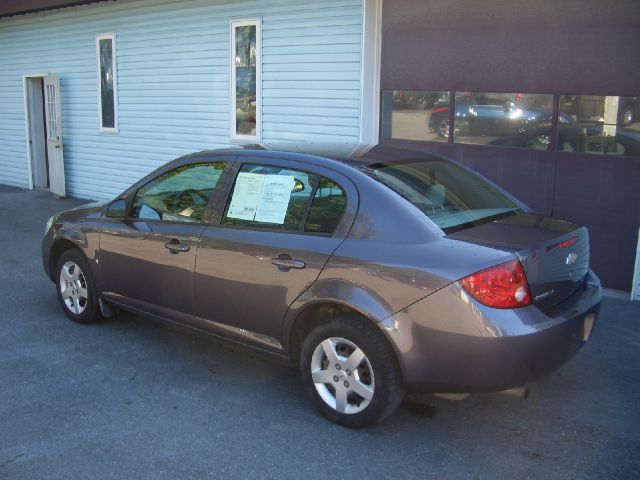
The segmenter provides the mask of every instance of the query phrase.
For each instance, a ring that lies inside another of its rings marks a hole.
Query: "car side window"
[[[308,215],[305,227],[305,232],[326,233],[332,233],[338,224],[344,211],[346,203],[346,196],[344,190],[335,182],[325,177],[322,177],[317,187]]]
[[[181,166],[162,175],[143,186],[137,192],[132,206],[131,217],[152,220],[164,220],[188,222],[202,222],[208,204],[214,190],[227,165],[225,162],[208,162]]]
[[[290,231],[301,231],[309,203],[319,181],[319,176],[315,174],[297,170],[274,166],[245,164],[240,170],[237,176],[222,219],[222,224],[261,228],[276,229]]]

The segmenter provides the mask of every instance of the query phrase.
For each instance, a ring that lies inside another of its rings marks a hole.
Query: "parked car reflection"
[[[520,94],[465,93],[456,95],[454,121],[454,141],[461,143],[510,145],[546,149],[550,146],[552,123],[552,95]],[[449,123],[450,104],[447,102],[435,107],[429,119],[428,130],[436,132],[442,137],[448,137],[450,128]],[[574,122],[570,116],[561,115],[562,121],[568,123]]]

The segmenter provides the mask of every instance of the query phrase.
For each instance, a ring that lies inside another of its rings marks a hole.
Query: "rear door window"
[[[312,202],[306,222],[305,227],[305,232],[328,233],[332,233],[338,225],[344,211],[346,203],[346,196],[344,191],[337,183],[323,176],[319,182]]]
[[[334,181],[314,173],[270,165],[246,164],[241,167],[226,205],[221,224],[261,229],[269,229],[315,233],[332,233],[341,218],[346,201],[345,193]]]

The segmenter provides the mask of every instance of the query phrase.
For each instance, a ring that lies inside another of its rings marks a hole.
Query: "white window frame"
[[[261,70],[262,64],[261,31],[262,19],[259,17],[246,19],[234,20],[230,20],[230,50],[229,48],[230,67],[230,137],[232,141],[240,142],[251,142],[260,143],[262,140],[262,123],[261,119],[262,109],[262,85],[261,80],[262,74]],[[250,135],[238,134],[236,131],[236,77],[235,52],[236,28],[244,26],[256,26],[256,135]]]
[[[118,109],[118,81],[116,55],[116,37],[115,33],[106,33],[102,34],[96,35],[97,87],[98,121],[99,132],[106,133],[117,134],[119,131],[118,122],[119,118]],[[114,127],[104,127],[102,124],[102,104],[101,100],[102,96],[101,76],[100,67],[100,40],[111,40],[112,44],[112,68],[113,74],[114,104]]]

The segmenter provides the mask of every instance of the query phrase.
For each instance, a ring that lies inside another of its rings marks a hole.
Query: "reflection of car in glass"
[[[526,145],[533,142],[548,146],[551,138],[552,110],[524,105],[523,96],[519,94],[512,98],[495,98],[485,97],[479,98],[472,96],[456,98],[455,109],[454,136],[492,136],[497,137],[497,143],[508,141],[518,145]],[[430,116],[428,126],[429,131],[436,132],[443,137],[449,137],[449,116],[450,106],[448,102],[436,106]],[[561,122],[573,122],[571,117],[562,115]]]
[[[448,101],[448,92],[437,92],[415,91],[397,90],[393,92],[393,103],[394,109],[403,110],[421,110],[431,108],[435,104],[439,102],[444,102]]]
[[[629,126],[638,121],[640,114],[640,97],[619,97],[618,116],[618,124],[625,127]]]
[[[163,166],[109,202],[88,205],[55,215],[47,222],[42,247],[44,269],[54,283],[63,312],[73,321],[87,324],[112,315],[120,308],[227,338],[292,360],[300,368],[302,382],[320,413],[343,426],[362,427],[393,413],[406,391],[446,393],[497,391],[518,387],[558,368],[587,343],[598,312],[602,292],[597,278],[589,269],[589,237],[585,227],[536,214],[503,190],[467,168],[438,157],[397,150],[383,150],[363,159],[340,161],[300,154],[267,151],[227,150],[189,155]]]
[[[615,155],[640,155],[640,131],[627,128],[616,127],[614,136],[604,133],[602,124],[580,124],[574,123],[572,124],[559,124],[558,135],[558,151],[566,151],[592,153]]]
[[[602,119],[605,100],[608,97],[602,96],[564,95],[560,97],[560,110],[566,114],[583,121],[594,121],[598,119]],[[640,116],[640,97],[628,97],[618,96],[617,126],[627,127],[638,121]],[[598,107],[594,110],[588,109],[590,114],[585,115],[581,111],[581,102],[585,97],[591,102],[595,102]]]

